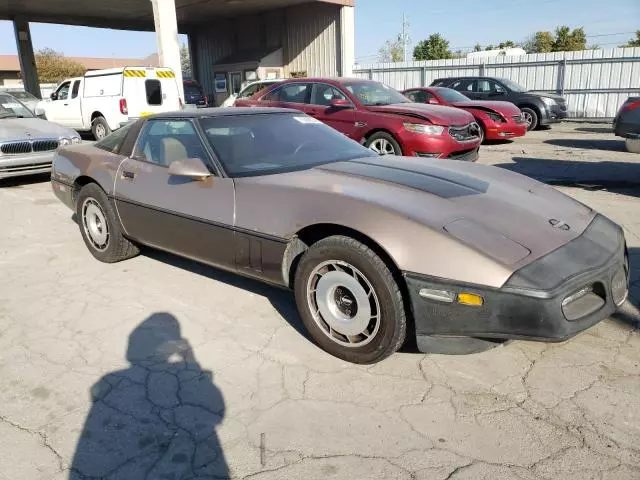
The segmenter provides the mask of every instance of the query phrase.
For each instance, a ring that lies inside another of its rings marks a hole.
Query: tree
[[[485,47],[485,51],[487,51],[495,49],[495,46],[491,44],[490,44]]]
[[[547,31],[539,31],[534,34],[532,47],[531,49],[531,53],[545,53],[552,52],[554,48],[555,39],[551,33]]]
[[[482,47],[478,42],[474,47],[474,52],[477,52],[482,51]]]
[[[513,41],[509,40],[508,40],[504,42],[501,42],[498,46],[499,49],[512,48],[516,47],[516,45]]]
[[[571,30],[568,26],[560,26],[555,29],[556,37],[553,46],[553,51],[557,52],[566,51],[575,51],[584,50],[586,47],[586,36],[583,28],[582,27]]]
[[[640,30],[637,30],[635,34],[635,39],[630,39],[627,44],[622,46],[623,47],[640,47]]]
[[[191,64],[189,50],[186,44],[182,44],[180,48],[180,52],[181,68],[183,77],[191,77],[192,74],[191,69]]]
[[[43,83],[57,83],[66,78],[80,76],[84,75],[86,68],[80,63],[70,59],[65,58],[63,54],[49,48],[45,48],[36,52],[35,57],[39,81]]]
[[[449,41],[443,38],[438,32],[429,36],[428,39],[420,41],[416,46],[413,53],[414,60],[430,60],[447,59],[452,58],[452,54],[449,48]]]
[[[403,42],[400,34],[395,41],[387,40],[384,44],[379,50],[378,55],[380,62],[400,62],[404,60],[404,53]]]

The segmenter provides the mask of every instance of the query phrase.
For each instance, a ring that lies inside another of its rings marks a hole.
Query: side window
[[[280,93],[280,101],[284,102],[295,103],[308,103],[308,99],[310,96],[311,84],[305,83],[295,83],[289,84],[283,86]]]
[[[94,143],[94,147],[99,148],[106,151],[114,153],[118,152],[128,133],[130,129],[134,122],[132,122],[116,130],[102,139]]]
[[[326,106],[330,105],[333,100],[347,100],[346,96],[336,88],[330,85],[317,83],[313,85],[313,91],[311,100],[311,104],[318,105]]]
[[[145,88],[147,103],[150,105],[162,105],[162,95],[161,82],[156,79],[149,79],[145,81]]]
[[[262,100],[269,101],[279,101],[282,88],[280,88],[282,87],[276,88],[263,97]]]
[[[491,93],[505,93],[505,89],[498,83],[492,80],[488,80],[489,85],[489,88]]]
[[[450,86],[450,88],[463,92],[472,92],[476,91],[476,82],[471,79],[461,79],[453,82]]]
[[[258,90],[258,88],[260,84],[253,84],[247,87],[238,94],[238,98],[246,98],[251,96],[255,94]]]
[[[57,93],[57,99],[60,100],[67,100],[69,94],[70,82],[65,82],[58,88]]]
[[[477,81],[477,92],[480,93],[490,93],[491,91],[491,85],[489,81],[485,79],[481,79]]]
[[[74,83],[72,90],[71,98],[73,99],[77,97],[78,95],[80,83],[80,80],[76,80]]]
[[[415,102],[420,103],[427,103],[430,95],[427,92],[419,90],[414,90],[416,91],[409,92],[408,97],[409,98]]]
[[[204,146],[192,123],[187,120],[152,120],[147,122],[140,134],[133,155],[135,159],[149,162],[161,166],[168,167],[173,161],[191,158],[198,158],[208,164],[208,157]]]

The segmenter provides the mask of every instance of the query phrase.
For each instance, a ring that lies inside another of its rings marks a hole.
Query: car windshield
[[[512,81],[508,79],[501,78],[500,81],[502,83],[510,90],[514,92],[518,92],[522,93],[527,91],[528,90],[517,83]]]
[[[377,106],[401,103],[411,103],[410,100],[394,89],[382,83],[381,82],[349,82],[343,84],[346,89],[357,97],[360,103],[365,106]]]
[[[18,100],[12,96],[5,94],[0,94],[0,119],[5,118],[29,118],[33,117],[33,116],[29,109]]]
[[[470,99],[463,94],[453,89],[447,88],[437,88],[436,91],[438,96],[440,96],[444,100],[449,103],[467,101]]]
[[[6,93],[8,93],[15,98],[21,101],[36,101],[39,99],[38,98],[28,92],[27,92],[23,90],[11,90]]]
[[[376,154],[312,117],[297,113],[275,113],[244,115],[207,117],[199,120],[209,142],[229,176],[234,177],[256,176],[288,172],[308,169],[318,165],[377,155]]]

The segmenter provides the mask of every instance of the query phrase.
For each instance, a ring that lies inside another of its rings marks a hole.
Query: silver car
[[[15,98],[23,104],[30,110],[35,113],[36,105],[42,100],[21,88],[5,88],[0,90],[0,94],[7,93]]]
[[[0,92],[0,179],[5,178],[40,173],[50,172],[54,153],[59,146],[80,143],[81,139],[78,133],[66,127],[34,117],[33,113],[21,102],[9,94]]]

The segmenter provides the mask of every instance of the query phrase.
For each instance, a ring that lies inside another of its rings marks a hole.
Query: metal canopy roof
[[[0,19],[11,19],[17,16],[21,16],[32,22],[65,24],[131,30],[153,30],[154,26],[152,5],[150,0],[108,0],[104,1],[88,0],[0,0]],[[220,17],[231,17],[258,13],[269,10],[293,5],[320,1],[343,5],[353,5],[353,0],[176,0],[176,7],[178,23],[181,31],[190,25],[202,24]]]

